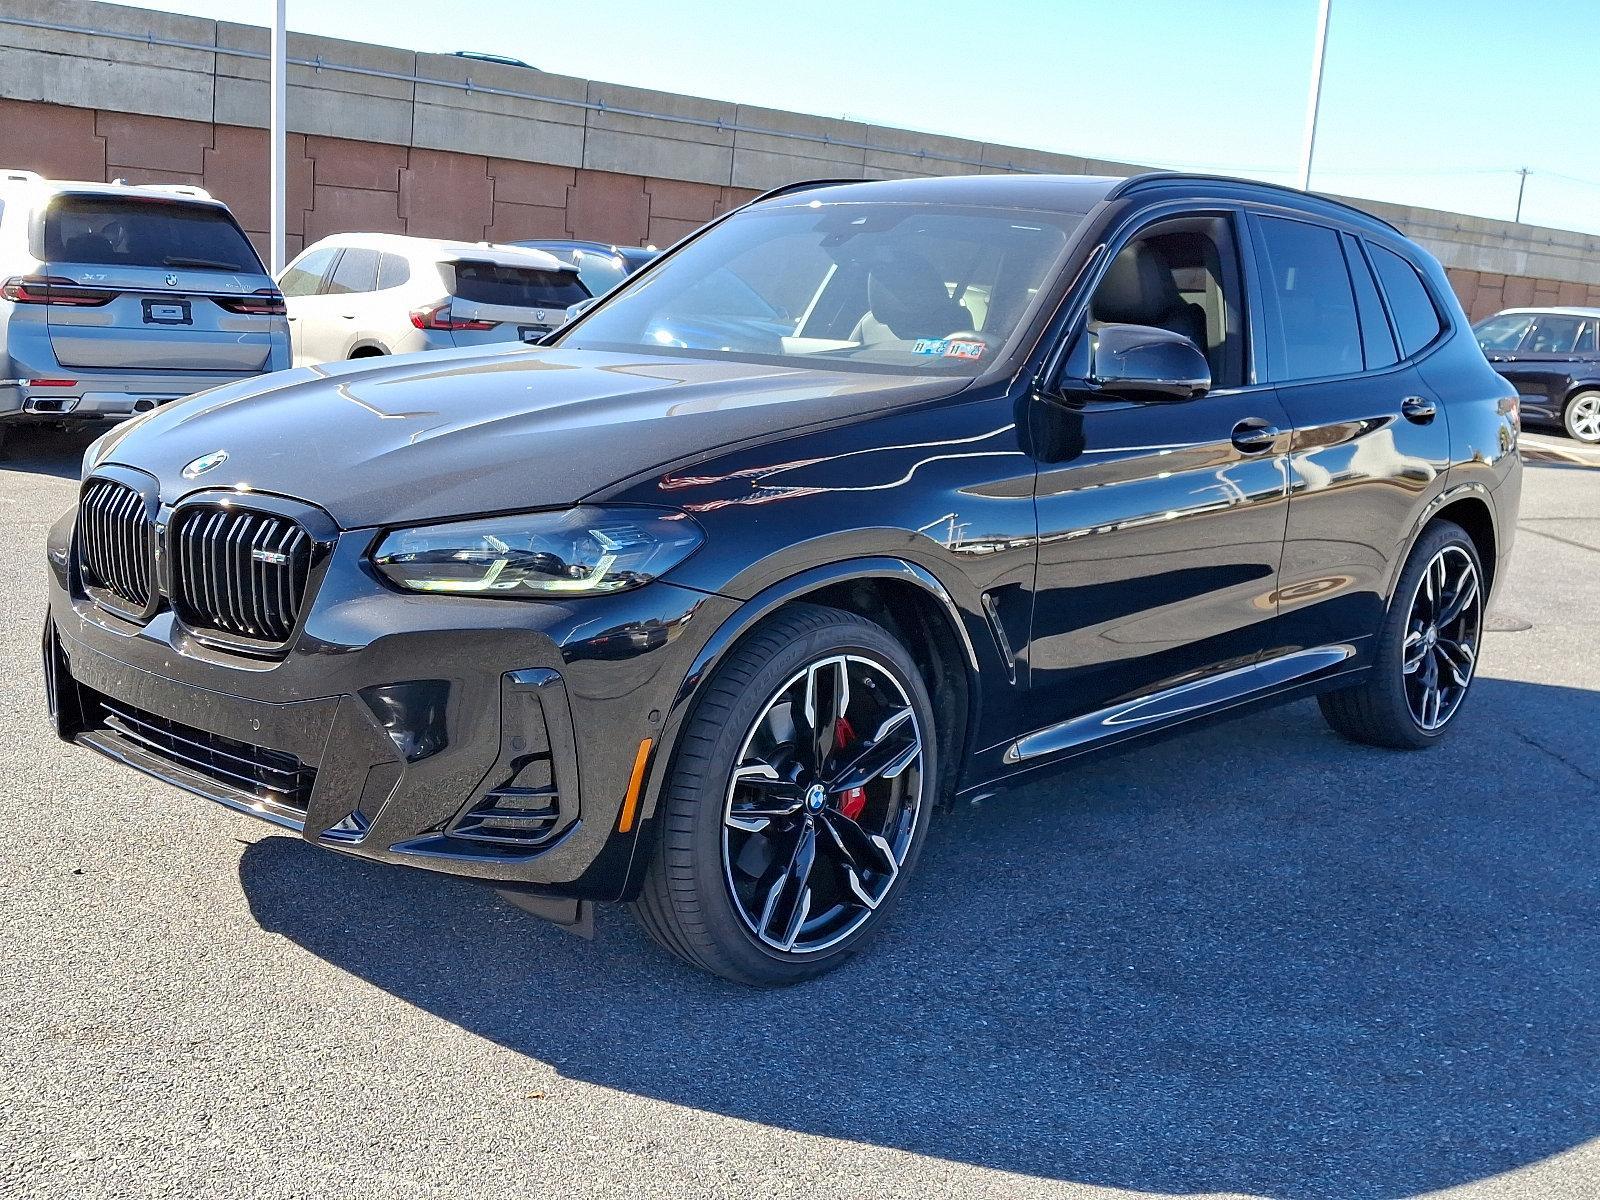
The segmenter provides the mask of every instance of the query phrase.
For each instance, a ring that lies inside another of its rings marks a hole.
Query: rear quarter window
[[[36,255],[46,261],[134,267],[210,269],[265,275],[265,271],[250,242],[225,209],[163,196],[82,196],[60,195],[46,209]]]
[[[1432,299],[1415,268],[1402,257],[1380,246],[1372,245],[1369,250],[1406,356],[1414,355],[1435,340],[1443,329],[1443,324]]]
[[[462,300],[476,303],[516,307],[563,308],[588,298],[590,293],[580,280],[576,271],[549,271],[484,262],[462,260],[442,267],[452,295]]]

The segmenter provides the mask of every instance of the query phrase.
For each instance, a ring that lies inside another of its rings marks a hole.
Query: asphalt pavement
[[[44,717],[38,662],[45,529],[72,501],[84,435],[20,433],[0,463],[0,729],[0,1196],[56,1197],[973,1196],[1596,1197],[1600,1178],[1600,458],[1559,438],[1532,438],[1517,556],[1499,595],[1475,693],[1447,745],[1418,755],[1356,748],[1334,737],[1308,702],[1090,762],[1000,800],[941,820],[893,924],[867,954],[820,983],[756,994],[689,971],[657,950],[621,911],[602,910],[594,943],[531,920],[474,887],[346,860],[53,740]]]

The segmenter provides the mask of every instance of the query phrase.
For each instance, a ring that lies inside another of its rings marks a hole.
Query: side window
[[[1358,239],[1348,234],[1341,234],[1341,241],[1357,300],[1365,366],[1367,370],[1374,370],[1395,364],[1399,358],[1391,328],[1369,266],[1362,252]]]
[[[1222,217],[1192,217],[1160,222],[1143,230],[1119,250],[1096,287],[1089,309],[1090,324],[1133,324],[1162,328],[1189,338],[1206,357],[1215,388],[1236,387],[1244,383],[1244,323],[1238,262],[1230,219]]]
[[[1518,348],[1531,323],[1531,317],[1526,315],[1500,314],[1479,323],[1474,329],[1475,336],[1481,348],[1487,352],[1510,352]]]
[[[385,252],[380,255],[376,287],[379,291],[401,286],[409,281],[409,264],[406,259],[399,255]]]
[[[1371,245],[1370,252],[1406,356],[1417,353],[1437,338],[1443,326],[1433,301],[1414,267],[1402,257],[1382,247]]]
[[[374,291],[376,283],[378,255],[374,250],[358,247],[348,247],[342,254],[326,290],[327,294],[344,294]]]
[[[1600,321],[1592,318],[1586,321],[1583,329],[1580,333],[1576,343],[1575,352],[1579,354],[1594,354],[1600,351]]]
[[[1273,381],[1286,381],[1356,373],[1363,369],[1362,343],[1354,293],[1337,232],[1331,229],[1297,220],[1263,216],[1258,223],[1266,288],[1269,366]]]
[[[285,297],[309,296],[317,292],[328,269],[332,264],[338,252],[334,246],[313,250],[303,255],[285,271],[279,282],[280,290]]]
[[[1582,318],[1575,315],[1559,314],[1543,314],[1536,318],[1531,335],[1524,349],[1527,353],[1566,354],[1575,353],[1584,322]]]

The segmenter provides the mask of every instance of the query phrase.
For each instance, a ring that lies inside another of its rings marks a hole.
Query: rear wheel
[[[1600,444],[1600,391],[1586,391],[1574,396],[1567,404],[1563,412],[1563,425],[1568,436],[1589,444]]]
[[[1322,695],[1319,700],[1324,717],[1337,732],[1360,743],[1401,749],[1417,749],[1431,745],[1441,738],[1462,707],[1474,678],[1481,642],[1486,592],[1476,546],[1459,525],[1440,519],[1427,528],[1408,560],[1376,642],[1373,667],[1368,679],[1357,686]]]
[[[761,623],[732,652],[711,680],[686,725],[662,802],[658,843],[635,914],[656,941],[690,963],[734,981],[757,986],[786,985],[813,978],[843,963],[882,922],[914,864],[926,831],[937,783],[932,708],[918,671],[903,647],[883,628],[854,614],[797,603]]]

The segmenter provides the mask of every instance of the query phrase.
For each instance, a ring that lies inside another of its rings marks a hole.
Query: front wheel
[[[882,922],[913,867],[928,825],[938,781],[932,707],[920,674],[904,648],[883,628],[853,613],[796,603],[767,618],[737,645],[710,681],[685,726],[660,807],[658,845],[634,914],[659,943],[688,962],[739,983],[767,987],[801,982],[839,966]]]
[[[1585,391],[1573,397],[1567,404],[1563,412],[1563,425],[1568,436],[1587,444],[1600,444],[1600,391]]]
[[[1437,520],[1424,531],[1402,572],[1393,600],[1377,636],[1371,673],[1363,683],[1318,697],[1322,713],[1334,730],[1356,742],[1398,749],[1420,749],[1438,742],[1459,712],[1473,681],[1481,645],[1486,589],[1476,547],[1461,527],[1447,520]]]

